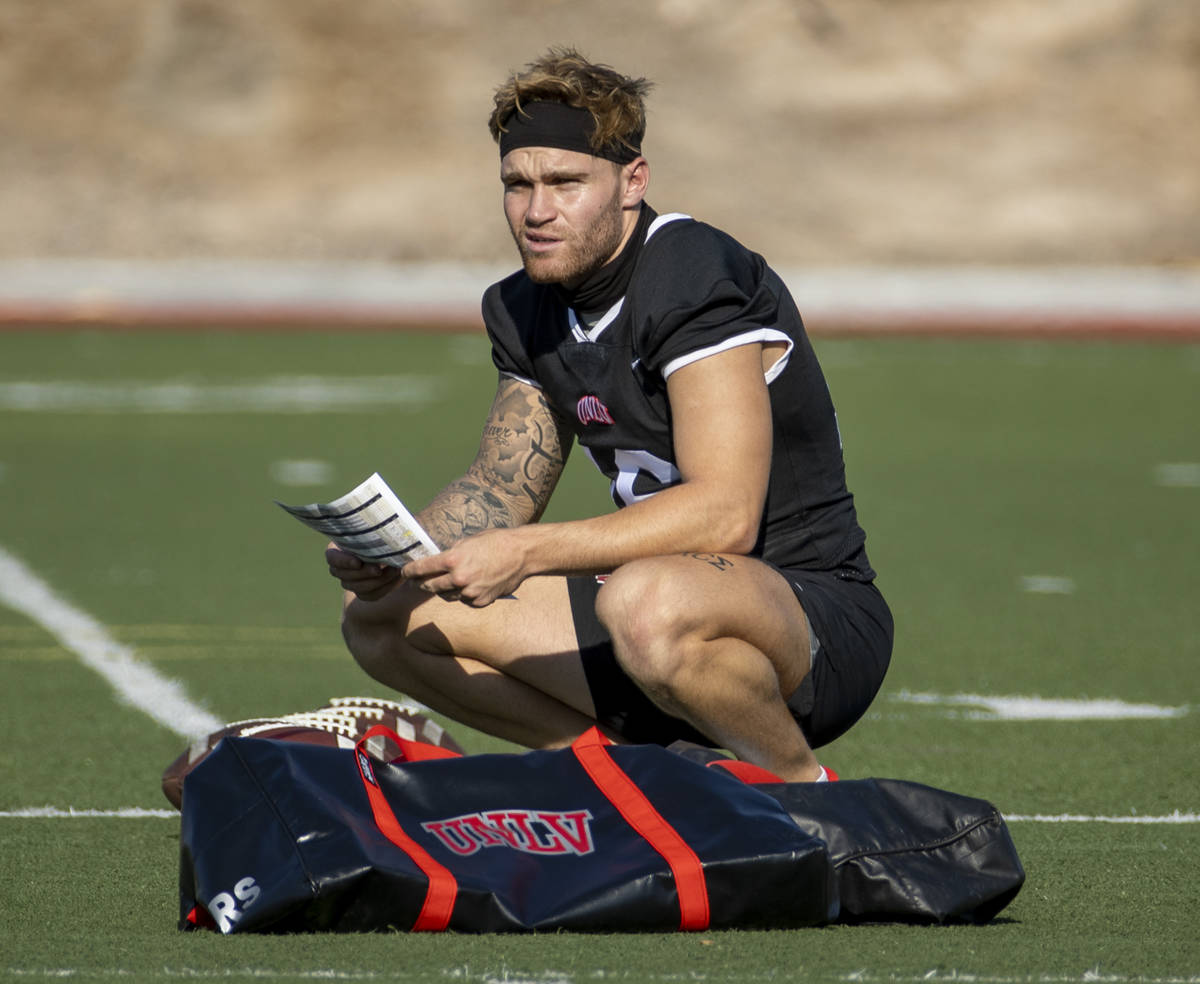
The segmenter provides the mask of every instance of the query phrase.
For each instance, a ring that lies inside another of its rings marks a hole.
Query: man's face
[[[537,283],[560,283],[571,288],[617,255],[636,222],[636,209],[626,210],[629,180],[624,169],[613,163],[587,154],[553,148],[530,147],[511,150],[501,161],[505,214],[528,276]]]

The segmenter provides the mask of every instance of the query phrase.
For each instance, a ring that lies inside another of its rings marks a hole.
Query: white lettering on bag
[[[244,910],[250,907],[260,897],[261,889],[251,875],[236,882],[232,893],[222,892],[213,897],[208,906],[208,910],[215,920],[220,931],[225,934],[231,932],[235,923],[242,918]],[[242,903],[240,910],[237,904]]]

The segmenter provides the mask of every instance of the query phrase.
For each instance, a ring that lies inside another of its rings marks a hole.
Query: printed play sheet
[[[401,567],[410,560],[440,552],[436,545],[380,475],[376,472],[354,489],[332,502],[293,506],[276,501],[278,505],[306,525],[323,534],[343,549],[367,561]]]

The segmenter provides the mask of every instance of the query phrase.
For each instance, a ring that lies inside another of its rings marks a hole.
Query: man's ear
[[[622,180],[624,184],[624,191],[622,197],[622,207],[627,208],[634,208],[641,204],[648,188],[650,176],[649,164],[645,158],[640,156],[622,167]]]

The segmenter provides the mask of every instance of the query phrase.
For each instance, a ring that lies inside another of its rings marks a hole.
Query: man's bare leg
[[[613,638],[618,661],[661,710],[687,721],[719,745],[789,781],[812,781],[821,774],[821,766],[785,703],[809,670],[809,631],[803,611],[784,578],[761,562],[740,556],[698,554],[640,560],[620,568],[606,583],[597,600],[597,613]]]
[[[502,599],[485,608],[473,608],[458,601],[447,601],[402,583],[379,601],[363,601],[347,591],[341,627],[349,649],[364,670],[375,679],[472,728],[532,748],[563,747],[596,723],[594,708],[578,651],[564,578],[534,578],[524,582],[514,599]]]

